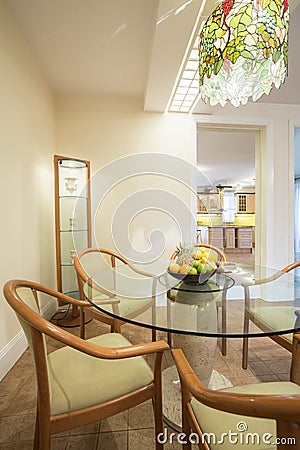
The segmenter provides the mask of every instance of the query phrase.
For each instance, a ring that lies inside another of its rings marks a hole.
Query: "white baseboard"
[[[0,352],[0,382],[4,377],[14,365],[24,352],[28,346],[26,337],[22,329]]]
[[[0,382],[22,355],[28,346],[27,340],[23,331],[22,329],[0,352]],[[44,308],[42,312],[42,316],[48,320],[54,315],[57,310],[57,306],[55,302],[51,302]]]

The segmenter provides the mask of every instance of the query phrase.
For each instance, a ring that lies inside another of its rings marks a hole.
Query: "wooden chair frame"
[[[141,306],[128,314],[128,318],[134,317],[152,307],[153,320],[155,321],[155,303],[156,297],[155,293],[156,285],[156,276],[147,272],[142,271],[137,268],[122,256],[111,250],[103,248],[94,248],[90,247],[81,251],[74,257],[74,265],[77,275],[79,294],[81,300],[85,301],[85,297],[83,289],[86,282],[90,282],[100,292],[107,295],[107,299],[100,302],[103,304],[111,304],[112,308],[116,315],[118,315],[118,305],[121,300],[113,293],[99,286],[95,286],[90,279],[92,274],[87,274],[80,261],[83,256],[93,253],[101,253],[110,256],[111,267],[115,269],[117,260],[128,266],[136,273],[153,279],[152,299],[148,303]],[[122,325],[126,323],[91,307],[90,303],[88,308],[84,307],[80,307],[80,336],[84,339],[85,331],[85,323],[90,319],[98,320],[111,326],[111,332],[120,332]],[[152,341],[156,341],[156,330],[152,328]]]
[[[180,376],[182,392],[182,430],[185,436],[189,436],[192,429],[200,438],[199,448],[202,450],[210,450],[210,448],[204,440],[203,434],[206,431],[201,429],[192,409],[190,402],[192,396],[203,404],[216,410],[229,412],[235,414],[261,418],[272,419],[276,421],[277,432],[277,436],[288,438],[295,437],[298,444],[300,441],[300,395],[288,395],[284,394],[272,395],[244,394],[214,390],[208,389],[199,379],[193,371],[186,359],[181,349],[176,349],[171,351]],[[293,354],[290,375],[290,380],[300,386],[300,334],[295,334],[293,342]],[[278,450],[292,450],[296,446],[281,443],[277,447]],[[188,439],[186,439],[187,443],[183,446],[187,450],[191,450],[191,445]]]
[[[37,292],[42,293],[61,301],[80,307],[89,307],[88,301],[82,306],[82,301],[71,298],[54,290],[33,282],[21,280],[11,280],[4,285],[4,296],[17,315],[23,318],[29,326],[36,372],[37,384],[37,409],[34,442],[34,449],[45,450],[50,449],[51,435],[57,433],[101,420],[137,405],[149,399],[153,399],[156,435],[163,431],[162,412],[161,371],[161,364],[163,352],[169,348],[165,341],[160,341],[119,348],[104,348],[84,340],[53,324],[46,320],[24,303],[18,294],[17,289],[21,287],[31,288],[39,308]],[[102,358],[112,360],[154,354],[154,381],[150,384],[125,395],[98,405],[62,414],[51,416],[50,409],[50,398],[47,363],[43,335],[47,335],[56,340],[79,351],[96,358]],[[163,445],[156,441],[156,449],[162,449]]]
[[[288,265],[280,271],[269,277],[261,280],[256,280],[252,285],[243,284],[244,290],[245,301],[244,322],[244,333],[247,334],[249,331],[250,320],[258,327],[265,332],[270,332],[275,331],[267,323],[259,319],[255,314],[250,308],[250,286],[258,285],[266,283],[271,282],[279,278],[284,274],[289,272],[300,266],[300,261],[297,261]],[[274,336],[269,336],[272,340],[280,345],[292,353],[293,347],[293,343],[284,335],[276,335]],[[247,369],[248,365],[249,339],[246,335],[243,340],[242,363],[243,369]]]

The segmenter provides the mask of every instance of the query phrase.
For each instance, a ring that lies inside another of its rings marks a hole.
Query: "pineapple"
[[[192,255],[192,253],[194,249],[194,245],[183,243],[179,243],[179,244],[176,248],[175,253],[177,254],[177,258],[176,262],[181,266],[185,264],[192,266],[193,264],[194,259]]]

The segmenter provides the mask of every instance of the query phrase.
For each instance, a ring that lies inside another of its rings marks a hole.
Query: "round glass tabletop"
[[[300,278],[291,273],[287,274],[277,270],[251,265],[230,263],[204,283],[200,284],[186,283],[184,280],[180,281],[167,272],[168,261],[158,261],[151,264],[134,266],[122,265],[93,274],[84,285],[85,296],[99,312],[136,325],[172,333],[213,337],[254,337],[293,333],[300,329],[300,321],[297,313],[300,309]],[[244,316],[250,312],[253,317],[250,329],[244,329]],[[259,322],[264,321],[269,325],[262,329],[255,326],[255,316]]]

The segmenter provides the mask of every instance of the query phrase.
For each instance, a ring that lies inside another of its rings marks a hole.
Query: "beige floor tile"
[[[99,433],[100,429],[100,422],[95,422],[97,423],[94,423],[79,427],[72,429],[69,434],[72,435],[70,436],[77,435],[92,434]]]
[[[33,446],[33,441],[24,441],[20,442],[17,442],[0,444],[0,449],[3,450],[32,450]],[[52,447],[51,450],[63,450],[64,448],[64,447],[60,449],[55,449],[55,447]]]
[[[100,433],[98,443],[97,450],[125,450],[131,447],[127,447],[128,444],[127,441],[128,440],[127,431],[116,431],[112,433],[110,432],[106,432]]]
[[[34,439],[35,421],[35,414],[27,414],[20,417],[19,418],[15,431],[12,437],[12,441],[21,441],[32,440]]]
[[[99,436],[97,432],[96,434],[89,434],[74,436],[70,436],[66,438],[66,445],[65,449],[68,450],[96,450],[97,448]]]
[[[51,450],[65,450],[66,448],[67,438],[65,437],[58,437],[58,435],[55,435],[51,437]]]
[[[52,436],[52,450],[64,450],[68,449],[91,450],[149,450],[155,448],[155,437],[152,404],[150,400],[144,404],[97,423],[71,430]],[[17,363],[0,383],[0,450],[24,450],[31,449],[34,430],[35,414],[35,400],[36,390],[34,368],[29,351],[27,349]],[[218,345],[216,353],[214,369],[226,376],[235,386],[260,382],[281,380],[285,381],[289,379],[289,369],[291,358],[291,354],[268,338],[249,339],[249,367],[246,371],[241,368],[242,348],[242,339],[227,339],[227,356],[222,356]],[[151,342],[151,331],[126,324],[122,329],[127,336],[134,342]],[[86,326],[86,336],[90,337],[109,332],[109,326],[94,320]],[[173,442],[168,441],[165,446],[166,450],[179,450],[181,446],[173,435]],[[174,363],[170,352],[165,352],[163,359],[163,367],[168,367]],[[49,338],[50,346],[52,350],[59,347]],[[68,329],[78,337],[79,329]],[[160,333],[161,337],[166,338],[166,333]],[[168,430],[169,435],[174,431]]]
[[[7,410],[8,414],[14,415],[17,414],[22,414],[26,413],[28,414],[35,413],[36,405],[36,396],[37,395],[26,392],[26,390],[21,389],[16,392],[14,396],[14,397]]]
[[[11,395],[0,395],[0,417],[9,415],[8,414],[8,410],[12,401],[13,400]]]
[[[152,402],[151,400],[146,402],[135,407],[130,409],[129,412],[128,419],[129,429],[150,428],[154,428],[154,418]]]
[[[249,361],[248,368],[252,370],[251,371],[257,375],[266,375],[271,374],[272,376],[274,372],[273,372],[271,368],[266,365],[263,361],[251,361],[250,363]]]
[[[152,429],[146,428],[148,429],[129,430],[128,433],[128,448],[131,450],[146,450],[155,449],[155,434],[154,429]]]
[[[276,382],[280,381],[280,377],[274,374],[269,374],[267,375],[257,375],[257,378],[259,382]]]
[[[5,417],[1,417],[0,420],[0,431],[1,429],[0,438],[0,444],[3,443],[11,442],[12,439],[18,425],[20,418],[21,417],[15,416],[9,416]]]
[[[101,421],[100,430],[101,432],[116,431],[123,431],[128,429],[128,416],[129,412],[128,411],[124,411],[120,413],[110,417]]]

